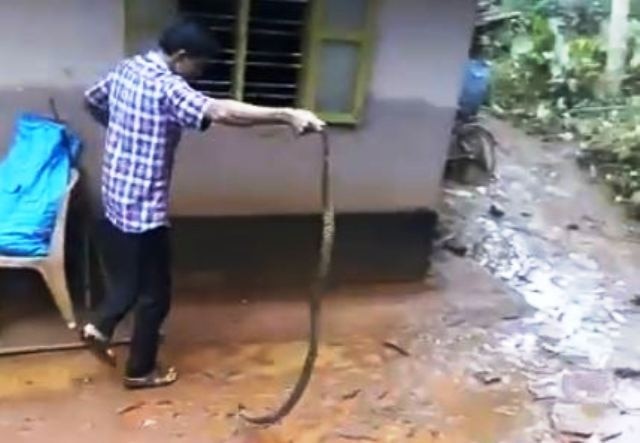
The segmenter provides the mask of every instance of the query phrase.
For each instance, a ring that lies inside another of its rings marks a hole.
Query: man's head
[[[167,58],[170,69],[175,73],[186,78],[192,78],[201,76],[206,60],[216,56],[220,49],[218,42],[213,32],[205,26],[193,21],[186,20],[177,23],[166,29],[161,36],[159,41],[159,45]]]

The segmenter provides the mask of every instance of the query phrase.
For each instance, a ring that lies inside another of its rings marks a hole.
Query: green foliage
[[[601,22],[608,16],[610,8],[610,0],[503,0],[502,7],[507,10],[523,12],[527,14],[535,14],[547,18],[553,17],[562,19],[565,24],[566,28],[579,35],[590,35],[599,32]]]
[[[585,161],[597,164],[603,178],[613,189],[617,201],[631,205],[636,215],[640,214],[640,21],[630,22],[630,49],[627,61],[627,75],[623,83],[623,97],[619,99],[608,98],[601,92],[606,61],[605,43],[597,26],[591,26],[600,19],[593,2],[548,0],[534,2],[528,1],[529,12],[519,21],[494,32],[490,37],[494,68],[492,90],[493,111],[500,116],[509,118],[532,133],[557,136],[564,140],[577,140],[582,144]],[[572,3],[572,8],[568,9],[567,3]]]
[[[560,67],[561,76],[555,80],[560,85],[561,93],[564,97],[568,107],[571,108],[597,100],[599,95],[601,79],[606,61],[606,53],[599,39],[591,37],[579,37],[567,43],[568,58],[566,63]]]
[[[597,165],[603,179],[610,185],[614,192],[616,201],[629,204],[637,215],[640,202],[640,118],[636,117],[637,108],[634,112],[619,112],[615,111],[601,115],[597,119],[593,118],[575,120],[572,125],[574,131],[582,138],[584,147],[583,158],[589,162]]]
[[[508,55],[497,60],[494,67],[492,92],[493,91],[492,101],[501,108],[523,117],[535,114],[535,109],[541,102],[551,99],[549,86],[552,77],[550,61],[555,41],[555,37],[549,26],[548,21],[541,16],[533,15],[521,21],[521,28],[516,28],[509,30],[509,37],[512,43]]]

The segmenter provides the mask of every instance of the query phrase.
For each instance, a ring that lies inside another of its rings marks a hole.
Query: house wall
[[[377,52],[365,121],[357,130],[331,129],[333,149],[335,198],[338,210],[350,212],[399,212],[433,208],[438,204],[440,180],[445,159],[447,142],[471,29],[475,0],[382,0],[379,18]],[[98,202],[98,177],[103,133],[82,111],[82,90],[129,50],[149,46],[153,36],[175,10],[173,0],[136,0],[129,3],[129,25],[126,33],[124,3],[115,0],[3,0],[0,4],[0,52],[4,59],[0,75],[0,155],[8,146],[15,116],[21,110],[46,111],[48,97],[56,98],[62,115],[85,141],[84,163],[93,202]],[[319,206],[320,150],[313,136],[297,141],[286,130],[269,128],[250,130],[217,128],[205,134],[190,134],[185,137],[178,156],[174,185],[173,214],[180,216],[299,214],[318,212]]]

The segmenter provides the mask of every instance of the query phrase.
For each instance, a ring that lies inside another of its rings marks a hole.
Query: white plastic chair
[[[31,269],[41,273],[61,314],[70,329],[76,328],[76,321],[65,272],[65,231],[71,194],[79,179],[79,174],[77,170],[72,170],[70,180],[57,215],[48,255],[39,257],[28,257],[0,256],[0,268],[25,269]]]

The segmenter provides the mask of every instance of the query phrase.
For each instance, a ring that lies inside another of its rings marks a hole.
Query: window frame
[[[341,31],[326,29],[321,22],[327,5],[325,0],[310,0],[309,16],[307,20],[306,41],[304,45],[299,97],[298,102],[299,106],[312,110],[329,123],[347,125],[356,125],[361,122],[364,112],[369,89],[373,65],[376,31],[376,20],[378,16],[379,0],[366,0],[366,9],[363,29],[359,31]],[[322,47],[325,42],[338,42],[360,45],[360,55],[357,62],[357,70],[354,93],[352,97],[351,110],[347,112],[328,112],[318,109],[316,105],[316,94],[318,90],[320,67],[320,56]]]
[[[366,15],[363,21],[364,26],[362,30],[354,32],[345,32],[327,29],[322,24],[323,14],[327,5],[326,0],[309,0],[304,24],[301,45],[301,68],[298,75],[296,96],[294,98],[295,105],[314,111],[329,123],[340,125],[356,125],[361,122],[364,112],[370,84],[375,50],[377,18],[380,4],[379,0],[366,0]],[[321,50],[326,42],[339,42],[359,45],[360,51],[357,62],[357,71],[351,106],[349,112],[327,112],[317,108],[316,97],[319,84]],[[251,0],[236,0],[236,15],[234,29],[234,50],[233,65],[231,74],[230,97],[241,101],[245,99],[245,90],[250,26]],[[125,0],[126,21],[133,13],[132,0]],[[129,47],[134,35],[129,29],[125,29],[125,41]],[[176,3],[176,13],[181,13]]]
[[[234,99],[240,101],[244,100],[245,86],[245,78],[249,38],[249,26],[251,6],[251,0],[236,0],[237,6],[236,12],[235,35],[235,45],[234,64],[232,76],[232,89],[231,94]]]

